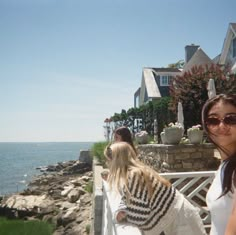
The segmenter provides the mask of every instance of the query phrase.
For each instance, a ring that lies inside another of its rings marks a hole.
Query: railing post
[[[135,226],[127,223],[124,223],[118,224],[113,221],[113,212],[117,209],[121,199],[121,197],[119,193],[114,191],[109,191],[109,187],[105,181],[103,181],[103,193],[104,197],[103,206],[103,226],[104,226],[102,235],[140,235],[142,234],[139,229]]]
[[[105,182],[103,180],[103,205],[102,222],[102,231],[101,235],[113,235],[113,225],[111,209],[109,203],[107,188],[105,187],[104,186]]]
[[[96,165],[96,163],[94,160],[93,169],[94,175],[93,194],[93,220],[91,229],[90,234],[93,235],[101,235],[102,230],[103,202],[102,182],[101,175],[102,170],[103,172],[103,167],[99,165]]]

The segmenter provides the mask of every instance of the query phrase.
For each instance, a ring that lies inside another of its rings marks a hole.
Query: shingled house
[[[197,45],[192,44],[185,47],[185,64],[183,69],[173,68],[143,68],[142,75],[141,87],[135,92],[134,97],[134,107],[138,107],[150,101],[158,99],[162,97],[169,96],[169,89],[170,83],[172,78],[185,72],[189,70],[193,65],[210,64],[215,62],[210,59],[202,49]]]
[[[150,101],[169,95],[169,88],[170,82],[172,78],[173,77],[179,74],[181,74],[181,70],[180,70],[176,68],[143,68],[142,75],[141,87],[135,92],[134,99],[134,107],[138,107]]]
[[[173,68],[152,68],[154,67],[147,68],[143,68],[142,73],[141,87],[138,88],[134,95],[134,107],[138,107],[153,100],[169,95],[169,88],[170,82],[173,77],[177,75],[181,75],[190,70],[194,66],[217,64],[224,66],[229,64],[231,73],[236,73],[236,23],[229,23],[228,29],[226,35],[221,53],[213,59],[210,59],[200,46],[192,44],[185,47],[185,64],[183,69]]]

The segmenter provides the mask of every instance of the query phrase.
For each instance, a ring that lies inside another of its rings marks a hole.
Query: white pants
[[[206,235],[205,229],[204,228],[203,223],[197,209],[187,200],[185,199],[179,213],[177,217],[171,225],[164,231],[163,231],[165,235]]]

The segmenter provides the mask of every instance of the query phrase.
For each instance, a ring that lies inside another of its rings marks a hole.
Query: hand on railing
[[[117,212],[116,215],[116,220],[118,223],[125,222],[126,221],[126,217],[127,217],[126,211],[122,210],[121,210]]]
[[[107,170],[103,170],[105,171],[101,172],[101,176],[103,180],[107,181],[108,175],[109,175],[109,171]]]

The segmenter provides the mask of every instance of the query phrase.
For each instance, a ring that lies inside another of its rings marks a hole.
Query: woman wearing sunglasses
[[[236,234],[236,213],[233,209],[236,197],[236,193],[235,189],[236,185],[236,94],[230,95],[220,94],[207,101],[203,107],[202,112],[202,123],[205,131],[210,139],[216,146],[220,153],[222,161],[211,186],[207,194],[206,199],[208,207],[211,213],[211,230],[210,235],[231,235]],[[234,233],[229,230],[235,229]],[[228,221],[235,221],[233,223]]]
[[[111,189],[120,193],[122,198],[119,208],[114,214],[114,218],[118,223],[124,221],[136,225],[141,230],[144,235],[203,235],[205,232],[202,221],[198,213],[198,210],[180,193],[170,184],[170,182],[163,178],[155,171],[137,159],[136,154],[131,146],[125,142],[117,142],[106,148],[104,153],[107,159],[110,172],[107,181]]]

